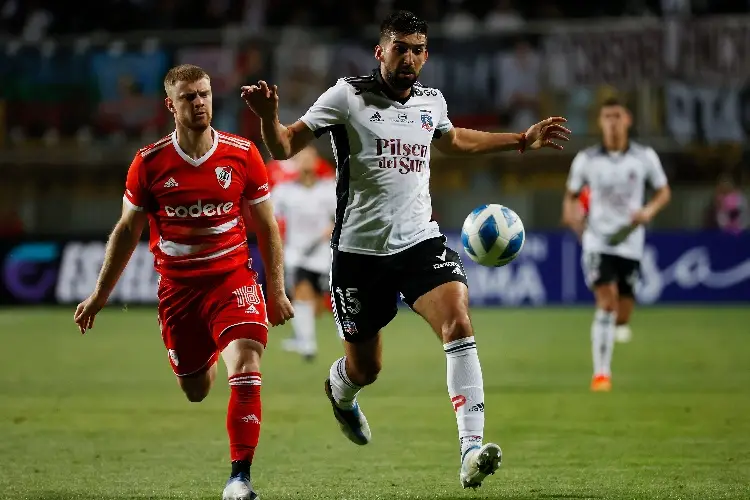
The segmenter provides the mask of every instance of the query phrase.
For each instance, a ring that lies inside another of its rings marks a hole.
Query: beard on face
[[[398,91],[403,91],[407,90],[413,86],[417,79],[418,75],[413,69],[409,68],[410,69],[404,69],[388,70],[385,75],[388,83],[391,87]]]
[[[196,131],[203,131],[210,127],[211,119],[211,115],[208,111],[204,111],[206,115],[196,117],[191,115],[190,120],[186,125],[190,129]]]

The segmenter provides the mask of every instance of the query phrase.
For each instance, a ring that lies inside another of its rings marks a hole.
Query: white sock
[[[594,318],[591,329],[592,351],[594,375],[604,375],[611,376],[611,364],[614,347],[616,313],[597,309]]]
[[[349,379],[346,369],[345,356],[335,361],[332,365],[330,371],[330,380],[333,396],[337,406],[343,409],[351,409],[355,403],[357,394],[363,388],[355,384]]]
[[[293,302],[294,312],[294,316],[292,319],[292,325],[294,330],[300,353],[304,355],[316,354],[315,312],[315,307],[314,303],[307,301],[299,301],[297,300]]]
[[[455,411],[462,458],[467,450],[475,446],[481,446],[483,437],[484,419],[484,397],[482,373],[474,336],[443,344],[447,360],[447,383],[449,395]]]

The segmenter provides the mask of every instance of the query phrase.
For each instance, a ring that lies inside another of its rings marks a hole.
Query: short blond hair
[[[190,64],[183,64],[171,68],[167,73],[164,80],[164,87],[166,92],[169,93],[169,89],[174,87],[179,82],[194,82],[205,78],[211,80],[208,74],[205,70],[198,66]]]

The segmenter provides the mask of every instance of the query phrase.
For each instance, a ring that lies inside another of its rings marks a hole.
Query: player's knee
[[[198,403],[204,400],[208,396],[209,390],[207,389],[199,389],[191,388],[189,389],[183,388],[183,392],[184,392],[189,402]]]
[[[473,336],[473,328],[469,317],[467,313],[460,313],[449,318],[442,326],[441,333],[442,333],[443,343],[446,343]]]
[[[601,285],[595,290],[596,306],[597,308],[606,312],[616,312],[618,308],[618,292],[615,284],[604,284],[606,285]]]
[[[215,375],[215,363],[210,369],[203,373],[198,374],[178,379],[179,380],[179,384],[188,401],[196,403],[203,401],[209,394]]]
[[[260,342],[245,338],[234,340],[227,345],[221,353],[227,367],[228,376],[232,376],[240,373],[260,372],[260,361],[264,347]]]

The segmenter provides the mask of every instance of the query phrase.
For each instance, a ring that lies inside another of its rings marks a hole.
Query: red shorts
[[[220,352],[232,341],[238,338],[249,338],[266,345],[268,332],[265,301],[260,287],[256,281],[257,274],[249,268],[243,267],[228,274],[192,280],[178,280],[161,277],[158,288],[158,316],[161,333],[173,370],[177,376],[186,376],[203,371],[215,362]],[[231,328],[238,325],[253,325],[255,328]]]

